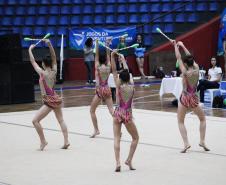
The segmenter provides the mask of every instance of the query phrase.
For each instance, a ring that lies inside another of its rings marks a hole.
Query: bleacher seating
[[[174,33],[175,28],[175,24],[181,24],[185,22],[189,24],[196,24],[199,20],[199,14],[204,12],[215,13],[221,8],[220,1],[208,0],[210,1],[198,0],[195,2],[188,2],[185,4],[186,0],[106,0],[27,0],[0,0],[0,26],[3,28],[13,28],[15,32],[20,32],[23,36],[36,34],[37,35],[43,35],[48,32],[56,34],[54,43],[58,46],[58,35],[65,34],[68,38],[68,32],[67,28],[74,27],[90,27],[101,26],[105,27],[137,25],[148,23],[153,20],[152,24],[145,25],[143,28],[138,28],[139,32],[143,32],[147,46],[152,46],[153,41],[153,37],[156,33],[156,25],[162,28],[168,34]],[[166,13],[175,9],[175,12],[167,15]],[[64,44],[68,47],[68,39],[66,39]],[[25,43],[22,43],[23,47],[27,47]],[[166,14],[165,17],[161,15]]]

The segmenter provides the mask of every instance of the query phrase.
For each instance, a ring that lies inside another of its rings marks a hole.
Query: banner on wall
[[[223,46],[223,42],[226,36],[226,8],[225,8],[221,16],[220,26],[219,30],[218,45],[218,54],[219,56],[224,54]]]
[[[84,47],[85,42],[89,37],[93,39],[94,41],[97,39],[103,42],[105,42],[106,38],[111,37],[113,37],[111,48],[117,48],[117,46],[119,42],[119,37],[125,34],[128,34],[127,38],[126,36],[126,41],[127,45],[135,44],[134,43],[136,35],[136,28],[134,25],[133,27],[117,28],[112,29],[106,28],[76,28],[70,29],[69,38],[70,47],[77,50],[82,50]]]

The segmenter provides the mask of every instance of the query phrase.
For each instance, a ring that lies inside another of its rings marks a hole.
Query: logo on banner
[[[73,33],[74,38],[77,45],[79,46],[83,43],[84,39],[85,38],[84,33],[80,34]]]

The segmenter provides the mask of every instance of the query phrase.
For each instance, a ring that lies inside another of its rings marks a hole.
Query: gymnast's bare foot
[[[90,138],[94,138],[101,133],[99,131],[95,131],[93,135],[90,136]]]
[[[180,152],[182,153],[186,153],[189,148],[192,148],[190,147],[192,146],[188,145]]]
[[[46,146],[47,146],[48,142],[44,141],[46,142],[42,142],[40,145],[40,151],[43,151]]]
[[[66,144],[63,144],[65,145],[60,148],[62,149],[68,149],[68,148],[70,145],[70,143]]]
[[[206,151],[210,151],[209,147],[208,149],[207,146],[203,143],[201,144],[200,142],[199,146],[201,147]]]
[[[136,169],[132,167],[132,162],[128,160],[124,163],[127,165],[128,165],[129,169],[132,170],[136,170]]]

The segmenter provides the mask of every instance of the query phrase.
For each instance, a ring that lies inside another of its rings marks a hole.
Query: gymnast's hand
[[[178,41],[177,44],[177,45],[182,47],[184,45],[182,41]]]
[[[29,50],[33,50],[35,48],[35,44],[31,44],[33,45],[30,45]]]
[[[48,39],[42,39],[46,44],[50,43],[50,40]]]

